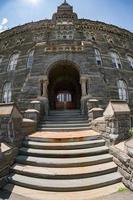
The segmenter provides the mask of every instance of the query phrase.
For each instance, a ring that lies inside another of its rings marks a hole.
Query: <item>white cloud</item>
[[[2,21],[1,25],[4,25],[8,23],[8,19],[7,18],[3,18]]]
[[[7,23],[8,25],[8,19],[7,18],[3,18],[0,24],[0,32],[2,32],[8,29]]]

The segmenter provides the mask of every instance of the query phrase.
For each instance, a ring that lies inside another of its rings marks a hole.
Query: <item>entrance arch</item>
[[[73,65],[75,64],[71,63],[65,61],[61,61],[59,62],[54,64],[52,68],[50,69],[48,77],[49,81],[48,90],[48,97],[49,101],[50,109],[78,109],[80,108],[81,90],[80,79],[80,75],[78,69]]]

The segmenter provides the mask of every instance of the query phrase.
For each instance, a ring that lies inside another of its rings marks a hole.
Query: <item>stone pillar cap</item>
[[[33,100],[35,101],[32,101],[29,103],[34,104],[39,104],[41,102],[37,100]]]
[[[98,102],[100,100],[94,99],[90,99],[87,101],[92,102]]]
[[[100,108],[93,108],[88,112],[97,111],[104,111],[104,109]]]
[[[32,123],[36,121],[30,119],[24,118],[23,117],[23,122],[25,122]]]
[[[39,113],[39,111],[35,109],[29,109],[24,112],[27,113],[30,112],[28,113],[34,112]]]

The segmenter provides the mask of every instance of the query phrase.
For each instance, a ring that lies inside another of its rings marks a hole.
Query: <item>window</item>
[[[0,66],[2,63],[3,57],[1,55],[0,58]]]
[[[3,103],[7,103],[11,102],[12,92],[11,88],[11,84],[12,83],[9,82],[5,83],[5,84],[3,88],[3,101],[2,99]]]
[[[72,40],[74,36],[74,35],[73,31],[63,31],[58,33],[57,32],[56,38],[59,40],[64,40],[62,39],[67,40]]]
[[[10,121],[8,123],[8,127],[7,131],[8,129],[7,135],[10,142],[13,142],[14,138],[15,138],[14,127],[13,121],[10,119]]]
[[[95,36],[92,36],[92,40],[95,41],[96,41],[96,40]]]
[[[3,59],[2,55],[1,57],[0,55],[0,74],[2,71],[2,67],[1,67]]]
[[[129,56],[127,56],[128,61],[132,70],[133,70],[133,57]]]
[[[72,101],[72,97],[70,93],[68,92],[61,92],[63,93],[59,93],[57,96],[57,102],[71,102]]]
[[[98,65],[102,65],[101,53],[100,52],[98,49],[95,49],[95,56],[97,64]]]
[[[34,50],[31,50],[29,53],[27,63],[27,68],[30,68],[28,69],[32,68],[34,56]]]
[[[123,80],[118,80],[117,85],[118,87],[119,99],[126,101],[128,100],[128,91],[126,82]]]
[[[13,54],[10,59],[8,67],[8,71],[10,71],[15,70],[15,69],[17,65],[19,54],[17,53],[18,54]]]
[[[121,69],[122,67],[119,55],[117,53],[113,52],[111,52],[112,62],[114,67],[118,69]]]

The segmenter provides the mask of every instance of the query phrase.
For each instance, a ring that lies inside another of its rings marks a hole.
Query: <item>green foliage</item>
[[[133,136],[133,129],[130,129],[129,131],[129,135]]]
[[[129,190],[125,187],[119,187],[118,190],[118,192],[127,192]]]

